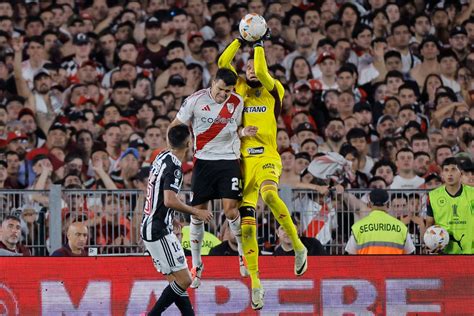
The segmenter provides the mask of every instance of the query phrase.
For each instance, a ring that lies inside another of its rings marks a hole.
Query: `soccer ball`
[[[424,242],[426,246],[430,251],[435,252],[443,250],[447,246],[449,242],[449,234],[446,229],[438,225],[433,225],[428,228],[425,232],[424,237]]]
[[[239,29],[241,35],[243,39],[249,42],[254,42],[260,40],[265,34],[267,30],[267,25],[265,19],[260,15],[253,13],[250,13],[240,20]]]

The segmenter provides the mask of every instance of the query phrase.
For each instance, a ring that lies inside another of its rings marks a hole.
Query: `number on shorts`
[[[235,191],[239,191],[239,179],[235,177],[231,179],[232,183],[232,185],[231,190]]]
[[[178,252],[180,250],[180,246],[175,242],[172,242],[172,247],[173,245],[174,252]]]

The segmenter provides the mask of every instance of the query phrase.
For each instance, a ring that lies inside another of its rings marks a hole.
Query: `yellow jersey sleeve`
[[[235,39],[231,44],[229,44],[222,53],[218,60],[218,67],[220,68],[224,68],[232,70],[236,75],[237,73],[235,69],[232,65],[232,62],[241,45],[239,41],[240,40]]]

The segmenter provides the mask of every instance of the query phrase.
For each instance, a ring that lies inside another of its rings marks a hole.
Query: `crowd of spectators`
[[[277,141],[283,164],[281,184],[296,188],[305,188],[304,183],[319,182],[305,171],[313,158],[330,151],[339,153],[351,163],[354,176],[337,183],[347,188],[431,189],[441,185],[440,164],[448,157],[457,156],[463,161],[464,183],[474,185],[474,49],[474,1],[355,0],[351,1],[253,0],[189,0],[185,1],[141,0],[35,0],[16,1],[0,0],[0,189],[24,189],[47,190],[54,183],[69,189],[145,189],[149,165],[166,144],[166,131],[185,98],[199,89],[208,87],[216,71],[219,54],[235,38],[239,37],[238,23],[245,14],[253,12],[265,16],[272,37],[263,44],[270,73],[284,84],[285,94],[278,123]],[[97,201],[64,199],[63,220],[74,210],[104,212],[93,223],[115,216],[106,203],[126,209],[135,209],[138,202],[125,199],[115,201],[112,194],[109,201]],[[241,74],[252,51],[251,45],[244,45],[235,58],[235,67]],[[35,194],[27,201],[33,210],[49,207],[48,195]],[[115,220],[126,231],[120,235],[120,245],[130,242],[127,230],[137,219],[129,217]],[[192,155],[183,167],[185,189],[190,189]],[[416,199],[401,195],[392,198],[405,209]],[[413,206],[414,213],[407,221],[419,221],[417,206]],[[322,209],[323,202],[312,201]],[[116,241],[102,240],[106,245]]]

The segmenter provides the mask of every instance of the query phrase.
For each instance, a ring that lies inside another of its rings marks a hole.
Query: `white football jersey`
[[[185,124],[191,124],[194,136],[194,151],[195,158],[205,160],[232,160],[239,159],[240,155],[240,141],[237,128],[241,125],[243,108],[243,99],[237,94],[233,92],[227,100],[221,104],[217,103],[211,96],[210,92],[210,88],[200,90],[186,98],[177,115],[177,119]]]

